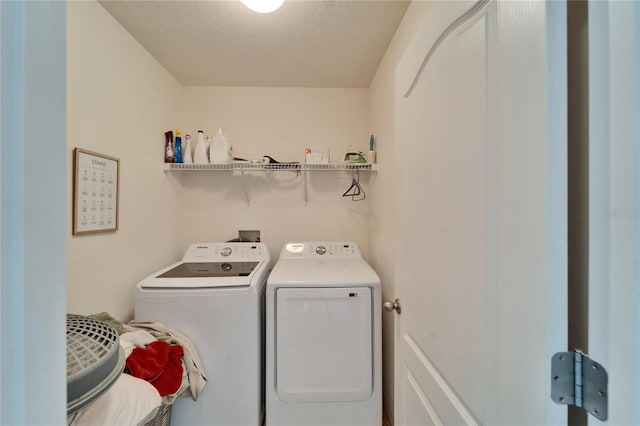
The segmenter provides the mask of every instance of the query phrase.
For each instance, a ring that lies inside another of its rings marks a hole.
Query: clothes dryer
[[[172,404],[171,423],[177,425],[244,426],[261,426],[264,418],[264,295],[266,279],[270,270],[270,258],[267,246],[260,243],[199,243],[190,245],[183,259],[147,277],[138,284],[135,299],[135,319],[141,321],[157,321],[186,335],[197,348],[209,380],[196,402],[188,398],[180,398]]]
[[[357,245],[351,242],[306,242],[286,244],[267,282],[266,299],[267,348],[266,359],[266,426],[380,426],[382,417],[381,366],[381,294],[379,277],[363,258]]]

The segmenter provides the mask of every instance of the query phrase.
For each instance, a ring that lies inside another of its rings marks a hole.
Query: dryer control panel
[[[356,243],[350,242],[340,242],[318,241],[313,242],[295,243],[290,243],[286,244],[281,253],[279,258],[318,258],[322,257],[333,258],[347,257],[352,258],[358,258],[362,257],[359,249]]]

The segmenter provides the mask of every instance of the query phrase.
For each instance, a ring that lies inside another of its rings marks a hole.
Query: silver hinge
[[[604,367],[591,359],[580,350],[570,352],[559,352],[552,357],[551,368],[551,397],[553,401],[559,404],[574,405],[581,408],[598,419],[604,421],[608,416],[608,375]]]

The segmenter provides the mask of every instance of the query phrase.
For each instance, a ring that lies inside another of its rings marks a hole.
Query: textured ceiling
[[[383,56],[410,2],[395,0],[356,1],[336,0],[287,0],[279,10],[269,14],[260,14],[247,9],[239,0],[181,1],[150,0],[137,1],[102,0],[101,4],[122,26],[184,86],[278,86],[301,87],[368,87]]]

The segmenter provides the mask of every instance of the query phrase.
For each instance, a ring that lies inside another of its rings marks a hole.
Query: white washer
[[[186,335],[195,345],[203,362],[208,382],[196,403],[190,398],[179,398],[172,406],[171,423],[176,425],[247,426],[261,426],[264,413],[264,296],[265,284],[270,268],[270,256],[266,245],[259,243],[202,243],[191,245],[182,260],[151,275],[138,284],[135,299],[135,320],[157,321]]]
[[[378,426],[382,423],[381,360],[381,295],[379,277],[363,259],[357,245],[351,242],[307,242],[286,244],[267,282],[266,301],[267,336],[266,341],[266,426]]]

